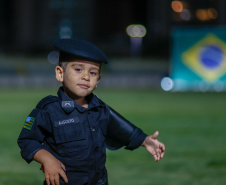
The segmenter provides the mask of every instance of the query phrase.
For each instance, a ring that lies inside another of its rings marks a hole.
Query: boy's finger
[[[161,158],[161,153],[158,153],[158,160],[162,159]]]
[[[158,149],[159,154],[160,153],[164,152],[163,151],[160,146]]]
[[[161,158],[163,158],[164,154],[164,153],[165,152],[161,153]]]
[[[60,183],[59,176],[57,177],[55,177],[55,185],[60,185]]]
[[[157,155],[156,154],[152,157],[154,157],[156,163],[157,161]]]
[[[49,185],[50,185],[50,181],[49,176],[47,173],[45,179],[46,177],[46,184]]]
[[[61,164],[61,168],[65,171],[66,171],[66,168],[64,164],[62,162]]]
[[[50,176],[50,181],[51,185],[57,185],[55,184],[55,180],[54,176]]]
[[[68,179],[66,173],[63,171],[61,171],[60,174],[61,178],[63,179],[65,183],[68,183]]]
[[[162,142],[160,146],[163,152],[164,150],[165,152],[165,146]]]

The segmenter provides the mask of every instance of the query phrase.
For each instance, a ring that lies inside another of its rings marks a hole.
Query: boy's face
[[[95,62],[83,60],[74,60],[67,63],[64,71],[63,68],[59,66],[56,67],[56,77],[58,81],[63,83],[65,93],[70,97],[73,99],[76,99],[85,97],[93,92],[97,85],[101,77],[100,76],[100,64]]]

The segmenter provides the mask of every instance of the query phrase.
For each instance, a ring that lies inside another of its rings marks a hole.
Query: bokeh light
[[[53,64],[57,64],[59,60],[59,52],[55,51],[50,52],[47,57],[47,58],[49,62],[49,63]]]
[[[131,37],[144,37],[146,34],[146,29],[143,25],[137,24],[132,24],[134,25],[129,25],[126,29],[127,34]]]
[[[208,83],[204,81],[200,81],[199,84],[199,90],[203,92],[205,92],[209,90],[209,84]]]
[[[208,21],[212,19],[216,19],[218,15],[218,14],[217,10],[213,8],[208,8],[210,9],[197,9],[196,12],[196,17],[201,21]]]
[[[199,9],[196,11],[196,15],[199,20],[204,21],[208,20],[209,19],[207,11],[204,9]]]
[[[214,86],[214,90],[218,92],[220,92],[224,90],[224,83],[221,81],[219,81],[215,83]]]
[[[172,1],[171,5],[172,9],[176,12],[182,12],[183,10],[183,5],[181,1]]]
[[[184,9],[180,14],[181,19],[187,21],[191,19],[191,14],[189,10],[188,9]]]
[[[164,77],[161,82],[161,86],[163,90],[168,91],[172,90],[174,85],[174,83],[172,79],[168,77]]]
[[[72,36],[72,21],[69,19],[63,19],[60,24],[59,33],[60,38],[71,38]]]
[[[218,14],[217,10],[213,8],[209,8],[207,11],[209,18],[214,19],[216,19],[218,15]]]

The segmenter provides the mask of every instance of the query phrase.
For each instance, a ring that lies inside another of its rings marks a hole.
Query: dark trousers
[[[96,185],[108,185],[108,181],[107,177],[104,177],[104,178],[98,181]]]

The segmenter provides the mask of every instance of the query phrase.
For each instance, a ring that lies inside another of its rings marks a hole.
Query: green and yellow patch
[[[25,122],[23,128],[30,130],[31,130],[33,124],[35,120],[35,118],[31,117],[27,117]]]

